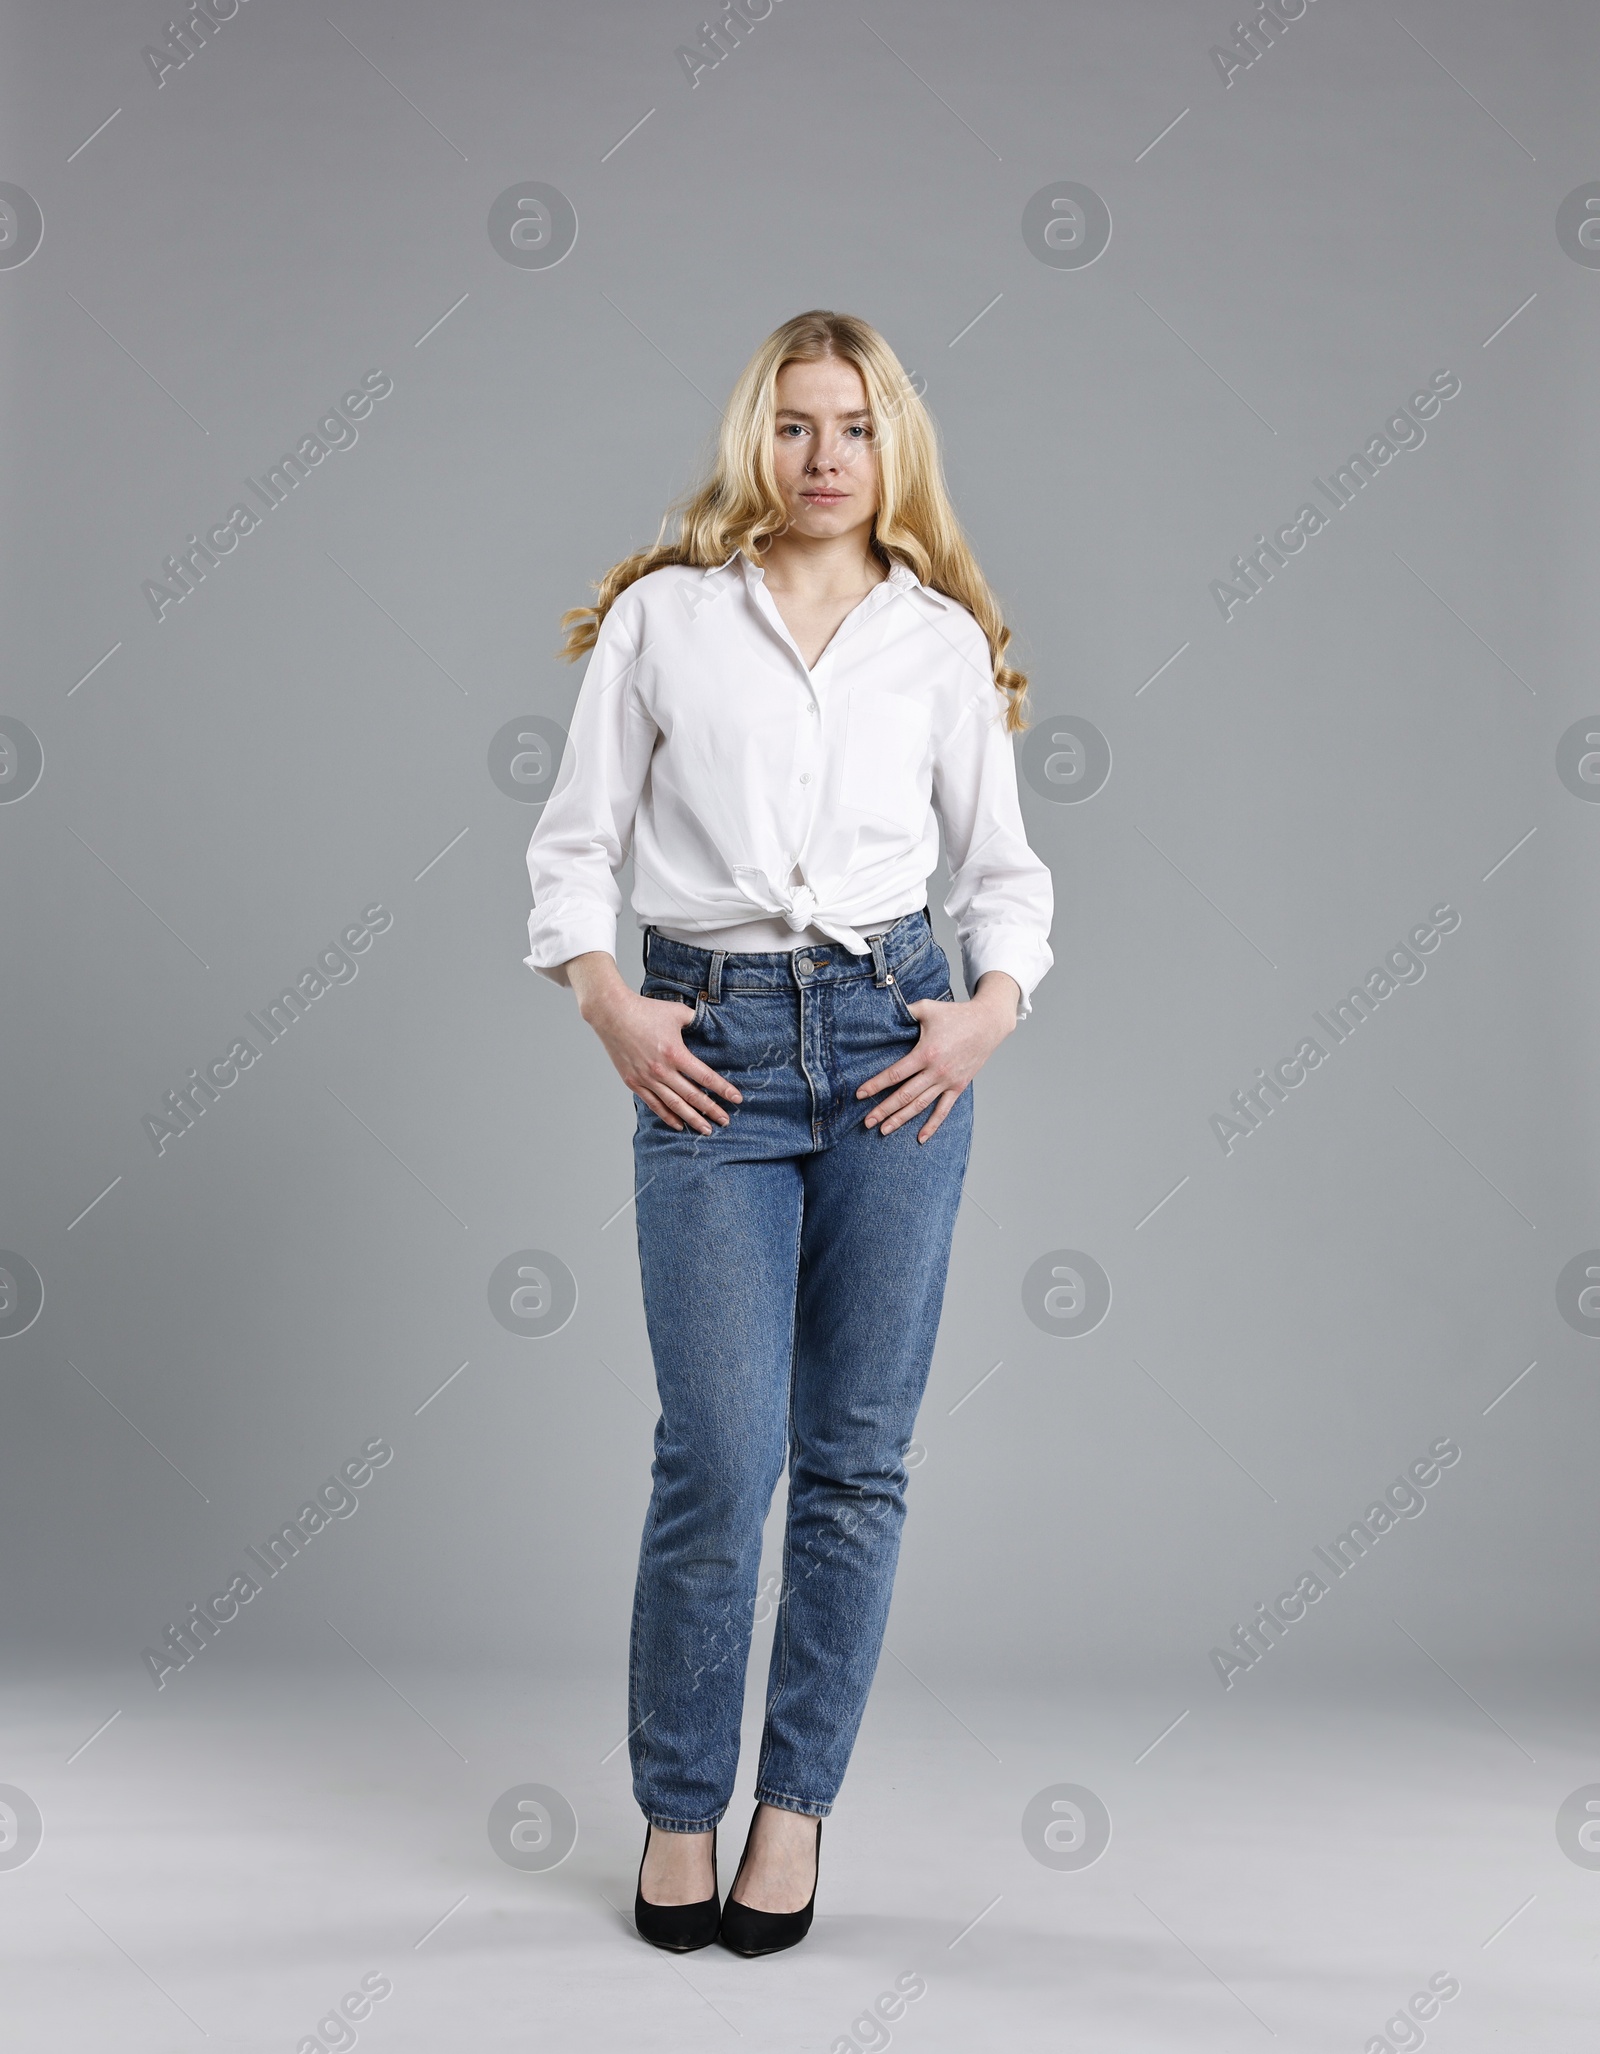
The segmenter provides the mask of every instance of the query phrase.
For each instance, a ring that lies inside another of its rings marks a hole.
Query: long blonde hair
[[[597,584],[594,604],[570,609],[560,617],[566,640],[558,654],[571,662],[593,647],[602,621],[618,595],[640,577],[665,566],[717,567],[738,550],[755,563],[788,521],[772,468],[776,378],[785,364],[837,358],[855,365],[866,388],[878,458],[879,503],[871,546],[885,566],[903,561],[923,584],[955,600],[972,614],[987,638],[995,687],[1006,697],[1006,730],[1022,730],[1027,677],[1004,661],[1011,635],[954,513],[945,485],[934,424],[905,370],[882,335],[859,317],[816,309],[792,318],[772,333],[750,359],[735,386],[723,419],[716,460],[708,478],[667,511],[655,543],[618,562]]]

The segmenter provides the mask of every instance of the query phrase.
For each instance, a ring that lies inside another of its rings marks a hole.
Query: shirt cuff
[[[1053,954],[1043,936],[1035,929],[1020,927],[992,928],[962,940],[963,971],[969,994],[975,993],[980,979],[987,971],[1001,971],[1012,977],[1020,988],[1016,1017],[1019,1023],[1031,1014],[1031,994],[1053,963]]]
[[[604,952],[615,958],[617,950],[617,920],[615,914],[598,908],[578,918],[569,918],[556,925],[536,925],[538,914],[531,915],[529,925],[530,953],[523,960],[528,967],[560,984],[566,983],[558,973],[561,967],[577,956],[594,951]]]

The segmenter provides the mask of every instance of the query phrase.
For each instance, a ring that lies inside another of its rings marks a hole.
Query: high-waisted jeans
[[[635,1798],[657,1830],[709,1831],[732,1800],[765,1517],[787,1457],[787,1520],[756,1788],[757,1801],[820,1818],[833,1808],[880,1654],[905,1514],[906,1457],[930,1367],[971,1134],[972,1088],[965,1089],[930,1142],[918,1143],[927,1108],[887,1136],[862,1121],[890,1092],[858,1100],[856,1087],[915,1047],[920,1030],[908,1005],[952,998],[949,966],[922,910],[893,923],[863,958],[834,943],[787,953],[711,953],[646,930],[644,994],[694,1005],[684,1045],[738,1087],[744,1099],[709,1136],[674,1130],[636,1098],[636,1211],[644,1303],[661,1407],[639,1566],[630,1649],[630,1748]]]

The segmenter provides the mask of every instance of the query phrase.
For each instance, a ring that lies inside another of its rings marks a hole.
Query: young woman
[[[663,523],[659,539],[605,576],[594,605],[564,615],[569,659],[592,649],[556,784],[530,842],[530,966],[567,985],[636,1102],[636,1217],[644,1302],[661,1406],[632,1623],[629,1724],[634,1793],[648,1821],[634,1914],[642,1937],[678,1951],[721,1940],[746,1955],[794,1944],[811,1924],[821,1832],[848,1763],[880,1651],[904,1519],[905,1461],[932,1356],[973,1120],[971,1079],[1022,1016],[1050,963],[1051,875],[1025,842],[1009,734],[1021,728],[1025,677],[1004,662],[1008,632],[948,503],[931,419],[886,341],[863,320],[813,311],[780,327],[751,358],[727,406],[714,475]],[[714,1832],[732,1797],[764,1519],[787,1460],[787,1524],[752,1824],[726,1906],[719,1907]],[[942,831],[967,992],[959,1002],[924,902]],[[619,868],[631,850],[646,977],[635,995],[615,963]]]

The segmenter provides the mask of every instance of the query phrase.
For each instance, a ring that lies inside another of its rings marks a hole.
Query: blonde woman
[[[905,1512],[906,1458],[932,1355],[973,1122],[972,1078],[1023,1016],[1050,962],[1051,875],[1024,838],[1009,734],[1021,728],[1025,677],[1004,662],[1009,633],[950,508],[931,420],[886,340],[861,319],[819,310],[784,323],[756,352],[733,390],[711,478],[599,584],[595,604],[564,615],[569,659],[591,651],[558,779],[530,843],[530,966],[568,986],[635,1100],[636,1221],[644,1303],[661,1407],[633,1614],[628,1722],[634,1792],[648,1822],[634,1911],[643,1938],[681,1952],[719,1939],[747,1956],[794,1945],[811,1925],[821,1832],[845,1772],[880,1652]],[[719,1905],[715,1834],[733,1793],[764,1519],[787,1463],[787,1520],[753,1818],[726,1905]],[[942,832],[968,999],[957,1000],[924,903]],[[616,966],[617,871],[631,850],[646,976],[635,994]]]

